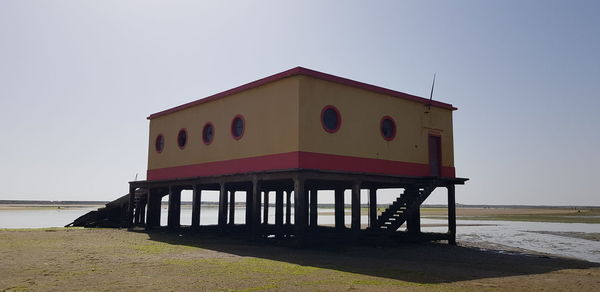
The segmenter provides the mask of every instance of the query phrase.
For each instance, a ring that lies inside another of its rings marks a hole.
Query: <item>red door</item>
[[[430,134],[428,143],[429,147],[429,155],[430,175],[433,176],[441,176],[441,136],[431,135]]]

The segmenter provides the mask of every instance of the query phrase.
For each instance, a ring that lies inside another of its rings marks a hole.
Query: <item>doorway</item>
[[[441,136],[432,134],[430,134],[428,139],[429,151],[429,156],[430,176],[441,176],[441,152]]]

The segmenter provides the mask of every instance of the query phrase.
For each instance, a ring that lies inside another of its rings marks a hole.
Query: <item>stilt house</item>
[[[246,192],[246,221],[237,223],[254,236],[269,236],[307,238],[318,229],[317,198],[318,190],[334,190],[336,231],[360,235],[360,189],[369,189],[370,212],[368,226],[370,233],[394,234],[406,222],[408,234],[421,234],[419,207],[436,187],[448,189],[449,233],[437,235],[431,239],[446,239],[453,243],[455,236],[454,186],[467,180],[455,177],[453,146],[452,114],[456,108],[448,104],[299,67],[288,70],[217,94],[150,115],[147,181],[130,182],[130,194],[140,187],[149,191],[143,198],[131,196],[130,222],[152,228],[160,225],[160,203],[163,196],[169,195],[169,228],[178,228],[182,189],[194,190],[191,228],[200,227],[200,203],[202,190],[220,190],[218,228],[235,227],[233,206],[236,192]],[[377,211],[377,189],[402,188],[399,198],[380,215]],[[351,229],[344,228],[344,193],[347,188],[352,190]],[[266,224],[268,207],[269,192],[274,192],[276,215],[274,224]],[[293,193],[293,223],[291,217]]]

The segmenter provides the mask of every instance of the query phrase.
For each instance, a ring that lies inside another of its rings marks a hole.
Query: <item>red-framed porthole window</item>
[[[231,134],[234,139],[237,140],[241,139],[244,134],[245,130],[245,120],[243,116],[241,115],[236,115],[233,119],[231,125]]]
[[[156,137],[155,142],[155,149],[157,153],[162,153],[163,149],[164,151],[165,143],[165,139],[163,135],[161,134],[160,134]]]
[[[335,107],[331,105],[327,105],[322,109],[321,114],[321,123],[323,128],[326,132],[333,133],[337,132],[341,128],[342,119],[339,110]]]
[[[179,130],[177,137],[177,144],[180,149],[184,149],[187,143],[188,137],[187,132],[185,128],[183,128]]]
[[[390,141],[394,139],[396,135],[396,125],[394,119],[389,116],[385,116],[381,119],[380,124],[380,132],[382,136],[386,141]]]
[[[209,145],[211,144],[214,138],[215,132],[214,127],[212,123],[209,122],[204,125],[202,133],[202,139],[204,143],[204,144]]]

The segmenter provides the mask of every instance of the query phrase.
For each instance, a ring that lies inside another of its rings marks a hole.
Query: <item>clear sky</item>
[[[297,66],[301,66],[417,95],[428,96],[433,73],[438,73],[434,98],[459,107],[454,114],[456,175],[472,179],[457,189],[457,202],[471,204],[521,204],[600,205],[600,195],[595,183],[600,177],[600,1],[226,1],[0,1],[0,18],[0,199],[85,200],[111,200],[127,192],[129,180],[145,178],[148,136],[148,114],[197,99]]]

